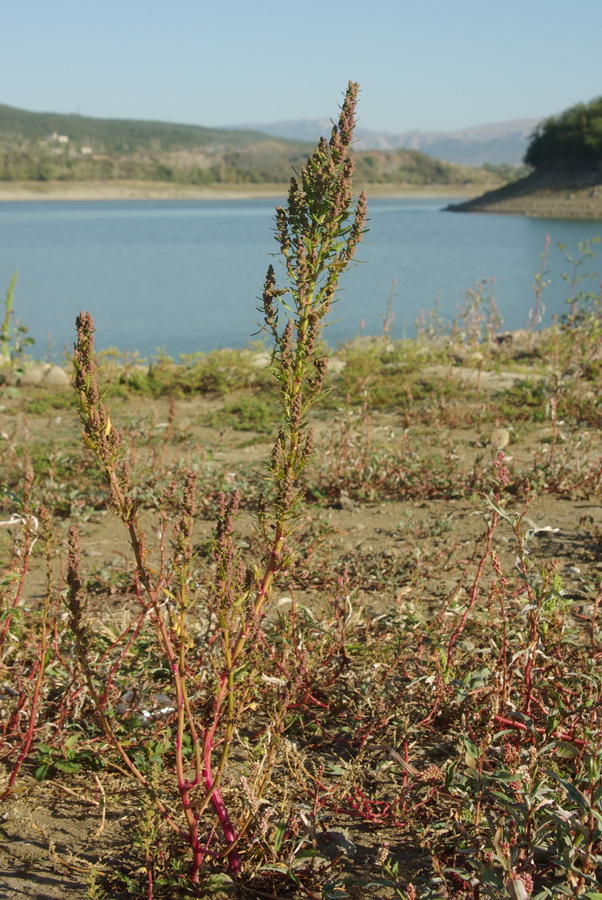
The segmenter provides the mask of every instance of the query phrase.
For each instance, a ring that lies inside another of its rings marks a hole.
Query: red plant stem
[[[430,723],[435,716],[441,704],[441,697],[437,696],[434,704],[431,710],[428,715],[417,723],[415,727],[418,728],[423,727]]]
[[[450,668],[453,648],[457,640],[464,630],[468,617],[477,600],[479,587],[485,563],[489,557],[494,533],[498,520],[498,514],[494,511],[487,533],[486,547],[479,561],[470,594],[469,601],[459,624],[449,639],[447,653],[447,667]]]
[[[200,847],[198,837],[198,819],[192,807],[190,799],[190,784],[184,776],[183,740],[185,716],[184,696],[182,678],[177,661],[174,657],[170,659],[176,693],[176,700],[178,720],[175,741],[175,751],[177,784],[188,829],[187,841],[191,847],[193,858],[189,872],[190,880],[195,884],[198,879],[198,873],[204,857],[204,853]],[[173,652],[168,634],[166,650]]]
[[[47,626],[48,602],[47,598],[37,663],[36,662],[37,672],[32,673],[32,679],[35,674],[35,684],[31,702],[28,724],[27,729],[21,750],[14,764],[6,787],[0,798],[5,799],[11,792],[20,770],[29,752],[33,739],[40,702],[43,681],[45,673],[48,641]]]
[[[154,896],[153,883],[153,875],[152,864],[148,850],[147,849],[146,858],[146,869],[148,890],[147,891],[147,900],[153,900]]]
[[[228,654],[227,671],[222,677],[219,691],[215,699],[213,724],[205,730],[202,754],[203,759],[202,778],[206,792],[205,797],[196,816],[192,812],[189,793],[196,783],[186,782],[181,761],[181,748],[176,747],[178,786],[189,828],[193,853],[193,862],[189,872],[189,877],[193,883],[197,880],[199,867],[206,851],[198,845],[197,828],[198,817],[210,801],[218,818],[225,839],[228,846],[225,853],[231,874],[239,874],[243,868],[236,845],[238,838],[218,787],[232,734],[233,726],[228,725],[220,766],[216,777],[212,773],[211,756],[216,727],[221,717],[222,705],[227,696],[231,698],[233,689],[232,678],[237,661],[244,649],[249,636],[251,620],[247,619],[242,624],[233,647]],[[252,620],[257,621],[261,616],[263,607],[270,594],[274,576],[278,568],[284,539],[284,525],[277,528],[269,558],[252,611]],[[175,678],[177,692],[181,691],[181,675]],[[178,694],[178,710],[184,703],[184,698]],[[178,737],[182,733],[178,726]],[[190,821],[194,818],[194,827]],[[175,653],[172,667],[175,662]]]
[[[236,833],[221,795],[219,788],[213,786],[215,783],[211,773],[210,761],[207,766],[203,771],[203,778],[206,790],[211,793],[211,801],[221,826],[224,837],[228,844],[228,847],[225,854],[228,861],[229,869],[232,874],[239,874],[242,869],[240,855],[236,847],[237,839]]]
[[[500,715],[496,714],[492,717],[495,722],[504,726],[513,728],[523,732],[527,732],[531,730],[526,724],[516,720],[510,719]],[[577,738],[572,734],[564,732],[551,732],[549,736],[575,745],[582,748],[586,746],[586,742],[582,739]],[[546,734],[546,730],[540,726],[532,726],[532,729],[539,734]]]
[[[144,563],[142,548],[135,521],[130,521],[128,525],[130,533],[130,539],[136,558],[138,571],[153,608],[155,623],[158,629],[173,672],[178,713],[178,724],[176,742],[176,763],[178,787],[188,828],[187,840],[193,853],[193,859],[189,872],[190,880],[195,884],[198,880],[198,873],[206,852],[206,848],[201,847],[198,837],[198,821],[200,813],[193,810],[190,798],[190,790],[196,785],[185,778],[182,750],[182,737],[184,730],[184,719],[188,711],[183,683],[183,678],[176,653],[163,619],[157,607],[155,593],[150,582]],[[217,780],[211,775],[211,755],[213,737],[220,714],[216,713],[212,727],[206,731],[203,743],[203,766],[202,775],[206,790],[206,801],[210,800],[220,823],[225,840],[228,846],[226,855],[231,873],[238,874],[241,870],[240,857],[235,845],[237,838],[231,821],[217,785]],[[224,678],[216,702],[216,711],[221,708],[226,686]],[[240,652],[244,646],[246,635],[242,633],[239,637]],[[233,653],[233,661],[237,657]],[[189,723],[193,720],[188,716]]]
[[[22,556],[23,560],[19,580],[15,594],[12,601],[9,605],[9,612],[5,619],[0,635],[0,648],[3,648],[9,630],[11,625],[13,612],[19,604],[28,572],[33,543],[30,539],[29,516],[25,517],[26,535],[25,545]]]
[[[594,600],[594,602],[591,616],[590,641],[593,649],[598,649],[596,638],[596,628],[598,612],[599,607],[602,600],[602,591],[599,591]]]
[[[101,699],[101,703],[105,706],[108,701],[108,696],[116,674],[119,670],[126,656],[139,634],[148,610],[144,609],[142,613],[140,614],[128,641],[122,649],[117,659],[111,667],[107,676],[105,687]],[[102,656],[100,662],[104,662],[111,652],[119,646],[134,624],[133,620],[111,645],[110,645]]]

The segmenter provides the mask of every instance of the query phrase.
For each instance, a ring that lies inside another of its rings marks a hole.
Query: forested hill
[[[100,119],[72,114],[40,113],[27,111],[0,104],[0,142],[3,147],[11,144],[31,147],[44,142],[51,143],[53,136],[67,136],[75,151],[88,145],[94,152],[119,153],[159,150],[167,151],[198,148],[211,149],[218,147],[241,147],[253,142],[273,140],[261,132],[248,130],[242,131],[207,128],[199,126],[149,121],[118,119]],[[307,146],[299,141],[277,139],[280,144],[297,149]]]
[[[190,125],[132,120],[107,120],[74,115],[29,112],[0,104],[0,181],[68,181],[136,179],[191,184],[287,183],[293,169],[299,169],[315,145],[266,135],[257,131],[230,129],[213,129]],[[357,179],[364,183],[435,185],[495,182],[500,174],[491,168],[480,169],[443,162],[413,150],[356,152]]]
[[[538,173],[544,173],[561,170],[567,173],[597,176],[602,180],[602,97],[598,97],[587,104],[580,103],[570,108],[558,116],[551,117],[543,121],[535,130],[525,156],[525,162]]]
[[[500,189],[492,191],[467,202],[450,206],[451,211],[464,212],[501,212],[536,216],[602,219],[602,96],[586,104],[577,104],[559,115],[546,119],[536,128],[525,155],[525,163],[533,169],[530,175]]]

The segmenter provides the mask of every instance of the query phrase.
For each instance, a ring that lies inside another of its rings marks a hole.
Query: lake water
[[[273,199],[230,201],[8,202],[0,204],[0,289],[3,293],[13,271],[19,271],[14,310],[36,340],[35,356],[59,355],[73,344],[73,322],[80,309],[91,311],[97,326],[97,346],[135,350],[148,357],[160,350],[172,356],[226,346],[243,347],[251,340],[261,318],[256,309],[268,265],[278,248],[273,236]],[[369,203],[370,229],[358,251],[359,264],[345,273],[326,337],[333,347],[357,334],[379,334],[389,299],[394,317],[392,337],[415,334],[414,321],[421,310],[429,311],[437,301],[439,317],[452,319],[466,292],[485,280],[495,279],[493,293],[506,328],[524,327],[534,303],[533,285],[547,234],[551,239],[545,324],[566,308],[567,288],[560,275],[571,270],[555,243],[564,242],[575,256],[578,242],[602,234],[602,222],[447,213],[444,200],[377,199]],[[598,260],[590,260],[584,268],[595,272]]]

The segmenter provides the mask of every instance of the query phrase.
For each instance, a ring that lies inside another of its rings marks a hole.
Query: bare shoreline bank
[[[519,181],[458,203],[450,204],[448,209],[453,212],[464,212],[515,215],[537,218],[596,220],[602,219],[602,184],[588,180],[580,182],[574,179],[572,183],[566,177],[562,178],[556,175],[542,176],[532,175]]]
[[[108,201],[131,200],[204,200],[285,199],[289,185],[279,184],[255,184],[198,186],[190,185],[179,185],[163,182],[125,181],[121,182],[0,182],[0,202],[35,201]],[[442,185],[419,186],[405,185],[376,184],[365,186],[368,193],[372,198],[468,199],[482,193],[483,185],[452,186]]]
[[[528,197],[519,197],[491,202],[469,201],[461,206],[466,208],[452,209],[450,211],[522,216],[533,218],[568,219],[574,219],[598,221],[602,219],[602,198],[591,193],[581,193],[565,191],[552,194],[539,194]]]

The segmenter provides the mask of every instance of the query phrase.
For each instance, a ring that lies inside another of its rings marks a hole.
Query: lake
[[[279,250],[273,236],[274,199],[224,200],[54,202],[0,202],[0,290],[3,294],[14,270],[19,273],[15,294],[15,312],[36,342],[33,355],[58,357],[74,343],[73,323],[79,310],[89,310],[95,318],[98,348],[113,346],[151,356],[160,351],[172,356],[223,347],[243,347],[258,336],[260,317],[257,309],[268,264],[273,260],[279,277],[282,267],[269,255]],[[439,317],[449,320],[455,316],[465,294],[483,281],[493,279],[493,295],[507,329],[524,327],[535,301],[533,286],[547,234],[551,241],[544,325],[566,309],[567,287],[560,275],[571,270],[556,244],[562,241],[575,256],[578,242],[602,235],[601,221],[560,220],[442,212],[446,199],[376,199],[369,203],[370,229],[357,253],[359,263],[346,272],[326,336],[332,347],[359,334],[380,334],[388,302],[394,315],[392,338],[414,335],[416,315],[437,305]],[[586,272],[597,271],[595,258],[583,265]],[[595,291],[599,284],[592,279],[584,288]]]

